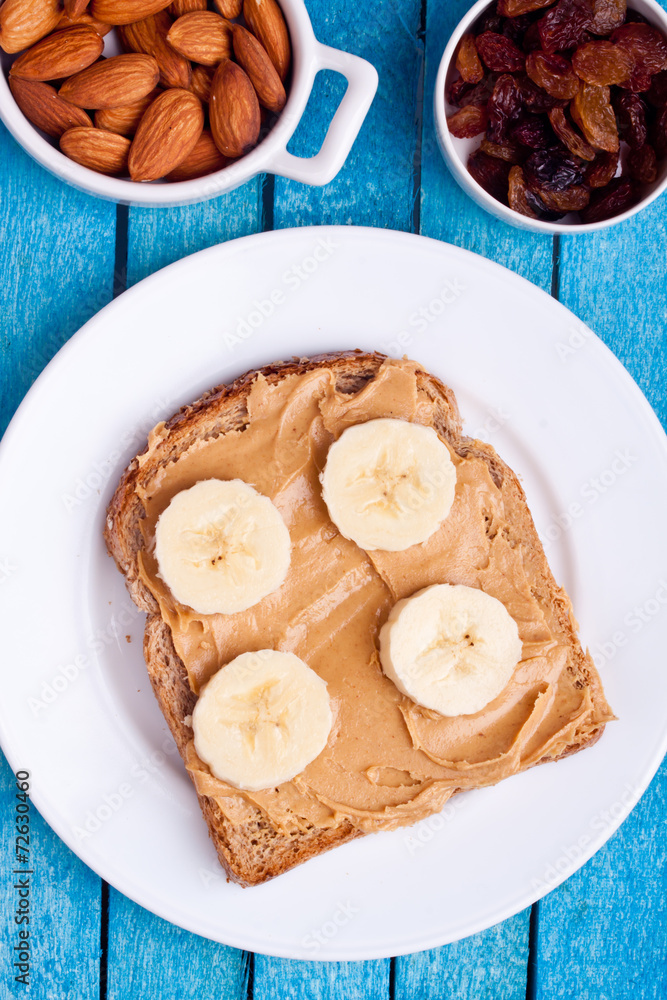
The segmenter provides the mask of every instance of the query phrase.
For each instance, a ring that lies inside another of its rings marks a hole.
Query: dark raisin
[[[498,0],[497,6],[497,10],[499,14],[508,18],[517,18],[522,15],[547,7],[553,4],[556,0]]]
[[[640,149],[631,151],[628,157],[627,164],[629,176],[635,180],[646,184],[653,183],[657,177],[657,160],[656,151],[650,144],[646,143]]]
[[[533,19],[528,15],[507,18],[503,23],[502,30],[502,34],[508,38],[521,48],[525,32],[533,24]]]
[[[503,74],[497,80],[487,106],[489,119],[487,131],[487,137],[490,141],[501,144],[507,137],[509,125],[518,118],[521,108],[521,93],[515,80],[510,74]]]
[[[655,107],[663,107],[667,102],[667,70],[655,74],[652,78],[651,85],[646,95],[649,102]]]
[[[472,84],[466,83],[463,77],[457,76],[449,85],[445,90],[445,96],[449,104],[453,104],[455,108],[460,108],[464,95],[472,90]]]
[[[593,18],[593,7],[592,0],[559,0],[555,7],[551,8],[539,21],[539,31],[543,49],[550,53],[566,50],[573,48],[582,42],[592,24]]]
[[[470,155],[468,162],[468,170],[475,181],[486,191],[498,200],[506,204],[508,200],[508,187],[511,165],[504,160],[489,156],[479,150]]]
[[[662,158],[667,156],[667,105],[658,111],[650,128],[650,138],[658,156]]]
[[[508,199],[509,207],[520,214],[534,219],[538,219],[538,214],[531,205],[527,198],[528,191],[523,172],[520,166],[513,166],[509,172]]]
[[[525,55],[510,39],[501,34],[488,31],[477,36],[475,41],[479,55],[484,63],[490,70],[501,73],[518,72],[524,69]]]
[[[525,53],[530,53],[530,52],[541,48],[541,40],[539,32],[539,26],[537,22],[534,22],[525,32],[522,43],[522,48]]]
[[[475,34],[483,33],[488,31],[502,33],[503,18],[496,13],[490,12],[483,15],[475,22],[474,29]]]
[[[629,145],[631,149],[638,149],[646,143],[647,139],[646,107],[639,95],[625,91],[619,91],[614,95],[613,105],[618,126],[619,137]]]
[[[515,142],[534,150],[543,149],[554,144],[554,133],[545,117],[530,114],[523,116],[511,125],[509,129],[510,138]]]
[[[550,149],[539,150],[530,155],[524,165],[524,172],[528,186],[533,190],[562,190],[584,183],[584,172],[580,163],[564,150],[555,147]]]
[[[614,178],[618,168],[619,156],[618,152],[603,152],[599,153],[586,171],[586,182],[590,188],[602,188],[609,184]]]
[[[603,221],[622,213],[636,203],[638,196],[636,184],[631,179],[617,178],[609,183],[606,187],[594,193],[588,206],[580,213],[583,223],[593,223]]]

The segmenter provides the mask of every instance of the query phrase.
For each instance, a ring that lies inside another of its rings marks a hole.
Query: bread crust
[[[189,686],[185,666],[174,648],[170,628],[160,615],[157,603],[139,577],[138,556],[143,543],[139,522],[146,515],[136,487],[151,478],[159,467],[167,465],[198,439],[241,429],[248,424],[247,399],[258,373],[271,383],[324,366],[333,372],[338,392],[356,393],[375,376],[386,358],[384,354],[349,351],[276,363],[248,372],[232,382],[215,387],[179,411],[164,424],[158,439],[153,441],[149,460],[145,458],[149,446],[128,465],[109,505],[104,532],[107,548],[123,575],[134,603],[148,614],[145,631],[144,654],[153,690],[183,759],[192,734],[188,722],[197,698]],[[513,531],[524,547],[539,603],[552,609],[562,635],[573,652],[568,665],[577,688],[591,687],[594,697],[604,698],[598,676],[578,640],[569,602],[551,574],[518,478],[489,445],[463,436],[458,408],[452,391],[427,371],[416,370],[418,387],[436,403],[434,427],[462,458],[471,454],[486,462],[493,479],[517,513]],[[347,820],[332,829],[315,828],[290,835],[281,834],[257,807],[253,819],[241,825],[228,821],[212,797],[198,795],[200,806],[221,863],[230,879],[244,886],[260,884],[329,849],[364,835]],[[561,759],[596,743],[605,728],[603,722],[554,756],[545,756],[538,763]]]

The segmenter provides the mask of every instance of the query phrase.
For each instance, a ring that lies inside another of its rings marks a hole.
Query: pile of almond
[[[5,0],[0,7],[0,46],[8,53],[21,53],[10,66],[9,85],[19,108],[34,125],[59,141],[62,152],[84,166],[107,175],[128,176],[134,181],[183,181],[210,174],[249,152],[274,123],[286,102],[285,84],[291,64],[291,48],[287,25],[275,0],[167,0]],[[104,58],[105,36],[114,28],[124,53]]]

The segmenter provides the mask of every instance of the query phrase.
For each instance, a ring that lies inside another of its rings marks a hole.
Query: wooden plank
[[[262,178],[255,178],[229,194],[200,204],[176,208],[131,208],[129,214],[127,282],[128,287],[157,270],[192,253],[224,241],[252,234],[261,230],[262,210]]]
[[[274,228],[323,224],[367,225],[410,231],[413,227],[415,151],[418,147],[420,122],[416,114],[422,68],[423,48],[417,37],[420,24],[421,9],[419,0],[402,0],[401,4],[388,5],[379,0],[364,4],[330,4],[307,2],[316,36],[324,43],[364,57],[377,67],[380,79],[378,92],[346,163],[336,178],[324,187],[311,187],[281,178],[275,179]],[[317,151],[344,90],[344,82],[340,76],[327,71],[319,75],[300,127],[287,148],[297,156],[311,155]]]
[[[530,907],[515,916],[487,930],[446,947],[396,959],[393,1000],[499,1000],[524,1000],[526,992],[530,913]]]
[[[339,1000],[387,1000],[390,994],[390,966],[388,961],[342,962],[313,962],[282,960],[256,955],[254,962],[254,996],[259,1000]]]
[[[0,125],[0,238],[3,248],[3,273],[0,312],[0,432],[4,429],[29,386],[64,342],[112,298],[116,206],[84,195],[51,176],[28,157]],[[33,808],[32,816],[35,869],[31,900],[34,917],[33,986],[28,995],[53,998],[98,996],[100,921],[100,881],[56,836]],[[7,865],[14,844],[13,777],[3,758],[0,776],[3,864]],[[2,885],[3,942],[13,941],[14,890],[4,867]],[[2,950],[2,985],[13,982],[7,964],[9,950]],[[72,956],[77,956],[76,989],[73,982]]]
[[[4,943],[0,953],[0,995],[5,998],[26,996],[49,1000],[91,1000],[99,994],[100,880],[58,838],[41,817],[34,806],[30,806],[30,865],[18,864],[16,871],[28,869],[31,874],[15,875],[16,816],[16,786],[14,776],[4,756],[0,752],[0,821],[2,825],[2,859],[0,863],[0,939]],[[29,987],[17,982],[14,977],[24,972],[13,967],[15,959],[14,947],[22,944],[19,934],[20,929],[29,931]],[[21,879],[29,881],[29,923],[15,924],[19,904],[19,889],[15,888]],[[39,775],[31,775],[32,787],[38,783]],[[21,763],[29,769],[29,760]]]
[[[160,997],[169,998],[178,996],[178,1000],[207,1000],[213,996],[227,1000],[246,1000],[250,957],[244,952],[223,946],[184,930],[154,915],[112,889],[109,900],[109,933],[107,991],[107,1000],[153,1000]]]
[[[550,236],[525,232],[496,219],[475,204],[454,180],[444,162],[437,143],[433,118],[432,99],[439,62],[450,35],[470,5],[469,0],[447,0],[447,3],[427,4],[426,35],[426,76],[422,148],[420,230],[422,234],[460,246],[489,258],[515,271],[547,291],[551,290],[553,241]]]
[[[667,319],[667,289],[664,263],[667,258],[667,199],[663,196],[636,216],[622,224],[600,232],[578,238],[570,237],[561,240],[560,299],[602,338],[627,368],[667,427],[667,339],[664,332]]]
[[[535,1000],[612,1000],[662,1000],[667,994],[667,892],[667,859],[665,849],[667,805],[667,761],[628,819],[592,860],[540,903]]]
[[[30,159],[0,124],[0,238],[3,248],[3,277],[0,295],[0,434],[4,430],[17,406],[36,377],[66,340],[112,298],[116,209],[114,205],[82,194],[52,176]]]

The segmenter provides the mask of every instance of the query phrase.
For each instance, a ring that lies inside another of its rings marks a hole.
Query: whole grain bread
[[[153,690],[183,759],[193,734],[188,723],[197,697],[190,688],[185,665],[176,653],[169,625],[162,619],[157,602],[140,578],[138,558],[144,540],[139,525],[146,514],[136,486],[149,481],[159,467],[168,465],[195,441],[244,429],[248,422],[247,398],[256,375],[262,374],[270,384],[324,365],[334,374],[337,392],[354,395],[373,379],[386,359],[384,355],[350,351],[272,364],[245,374],[229,384],[217,386],[177,412],[165,424],[156,444],[133,460],[124,473],[108,508],[105,530],[106,546],[125,578],[130,595],[137,606],[147,613],[144,654]],[[510,530],[523,547],[534,594],[542,607],[548,608],[561,640],[571,648],[567,667],[577,688],[590,690],[591,702],[606,705],[599,678],[591,660],[579,643],[568,597],[553,579],[518,478],[488,444],[464,437],[454,393],[431,374],[417,370],[417,385],[435,402],[433,428],[462,457],[470,455],[483,459],[511,514]],[[347,820],[332,828],[316,828],[284,835],[258,807],[252,819],[238,825],[229,821],[211,796],[198,795],[200,805],[219,858],[230,879],[244,886],[257,885],[335,846],[364,834]],[[539,763],[568,756],[598,741],[605,723],[576,732],[573,741],[554,756],[543,757]]]

